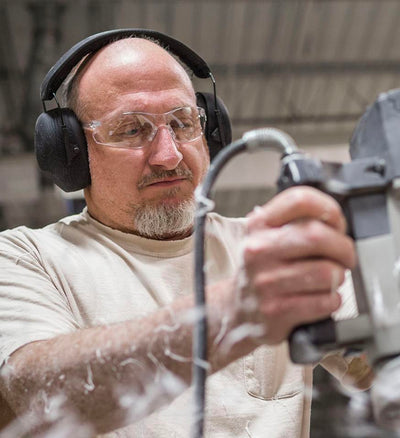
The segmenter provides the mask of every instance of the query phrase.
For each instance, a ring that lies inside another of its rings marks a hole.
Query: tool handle
[[[317,362],[321,360],[324,354],[328,349],[332,349],[332,345],[336,343],[335,321],[331,318],[327,318],[313,323],[301,325],[295,328],[289,336],[289,348],[291,360],[295,363],[302,364],[308,364]]]

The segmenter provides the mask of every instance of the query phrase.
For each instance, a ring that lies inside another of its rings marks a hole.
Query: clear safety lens
[[[93,121],[83,126],[92,130],[94,139],[98,143],[114,147],[135,148],[140,148],[145,147],[151,143],[155,137],[160,127],[166,127],[170,132],[175,141],[181,143],[185,143],[193,141],[197,139],[202,135],[206,119],[205,113],[203,108],[181,107],[162,114],[156,114],[137,112],[126,112],[121,114],[117,117],[112,117],[103,121]]]

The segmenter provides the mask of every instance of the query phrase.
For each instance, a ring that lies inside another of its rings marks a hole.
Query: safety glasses
[[[149,146],[157,134],[158,130],[163,127],[167,128],[175,142],[180,143],[186,143],[195,141],[202,136],[206,121],[206,117],[204,109],[199,107],[194,107],[186,106],[177,108],[162,114],[156,114],[141,112],[124,112],[116,116],[110,116],[101,121],[92,121],[83,125],[84,128],[92,131],[93,137],[96,143],[112,147],[121,148],[130,148],[137,149]]]

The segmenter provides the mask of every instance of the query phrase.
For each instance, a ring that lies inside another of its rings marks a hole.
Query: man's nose
[[[179,150],[173,136],[173,134],[167,126],[160,126],[157,131],[150,147],[150,153],[148,161],[151,166],[157,166],[162,167],[167,170],[172,170],[176,168],[183,158],[182,154]]]

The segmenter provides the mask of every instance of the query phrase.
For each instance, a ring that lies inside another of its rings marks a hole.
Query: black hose
[[[195,277],[195,291],[196,321],[194,329],[193,342],[193,380],[195,403],[193,434],[193,438],[202,438],[204,430],[205,402],[205,390],[207,374],[207,323],[205,289],[206,281],[206,277],[204,268],[205,262],[205,225],[207,214],[211,209],[210,206],[212,202],[209,198],[210,191],[220,171],[229,160],[246,149],[246,144],[241,138],[221,151],[213,161],[203,183],[196,192],[197,206],[195,225],[195,245],[194,249]]]

